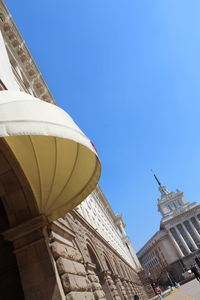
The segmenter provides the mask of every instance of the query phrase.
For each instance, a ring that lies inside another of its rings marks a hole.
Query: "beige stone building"
[[[169,192],[166,187],[161,185],[157,178],[158,183],[161,196],[158,200],[158,211],[161,213],[162,217],[160,224],[160,230],[154,234],[146,244],[141,248],[137,254],[139,259],[147,274],[155,281],[161,280],[161,281],[170,283],[170,281],[180,281],[184,279],[184,271],[189,268],[192,263],[195,263],[195,259],[199,257],[200,253],[200,205],[195,202],[193,203],[188,202],[181,191],[177,189],[176,192]]]
[[[130,241],[124,229],[125,225],[121,215],[115,215],[106,198],[97,183],[100,175],[100,164],[96,153],[89,139],[86,138],[69,116],[56,106],[51,94],[27,47],[3,1],[0,1],[0,102],[0,244],[0,291],[1,299],[29,299],[33,300],[62,299],[86,300],[103,299],[114,300],[132,299],[136,293],[144,300],[153,295],[152,290],[146,278]]]

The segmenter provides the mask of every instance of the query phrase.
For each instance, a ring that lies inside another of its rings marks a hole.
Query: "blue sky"
[[[100,184],[115,213],[122,213],[127,226],[126,230],[137,251],[159,228],[160,215],[157,211],[157,199],[159,195],[157,186],[149,169],[154,169],[161,182],[172,192],[177,188],[181,189],[189,201],[199,201],[200,169],[200,22],[199,14],[200,8],[200,0],[138,0],[64,0],[56,1],[50,0],[20,1],[6,0],[8,6],[57,103],[70,114],[84,132],[96,145],[102,165],[102,173]]]

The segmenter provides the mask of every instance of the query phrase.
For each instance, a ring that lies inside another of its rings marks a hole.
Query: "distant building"
[[[148,299],[152,294],[152,290],[146,278],[130,241],[124,230],[125,224],[121,215],[115,215],[110,205],[97,183],[100,175],[100,164],[95,150],[91,143],[69,117],[67,125],[61,122],[67,118],[65,113],[56,106],[53,98],[22,37],[17,29],[11,16],[3,1],[0,1],[0,154],[0,298],[6,300],[16,299],[41,300],[68,300],[93,300],[97,299],[117,300],[132,299],[135,294],[139,295],[142,300]],[[71,134],[67,139],[66,132]],[[55,135],[58,130],[59,134]]]
[[[148,242],[141,248],[137,254],[140,261],[146,272],[154,281],[159,280],[179,280],[183,279],[182,274],[191,264],[195,262],[195,258],[200,254],[200,205],[195,202],[190,204],[185,198],[182,192],[177,189],[176,192],[169,192],[165,186],[161,185],[155,175],[158,182],[161,195],[160,199],[158,199],[158,211],[161,213],[162,217],[160,224],[160,230],[154,234]]]

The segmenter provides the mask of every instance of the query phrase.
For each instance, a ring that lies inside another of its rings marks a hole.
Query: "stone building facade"
[[[146,297],[145,292],[138,275],[137,271],[130,266],[96,231],[75,211],[56,221],[51,226],[51,242],[50,246],[55,260],[59,276],[65,293],[68,293],[66,297],[74,297],[74,299],[131,299],[135,294],[139,294],[142,299]],[[66,233],[68,233],[68,238],[66,237]],[[63,241],[63,235],[65,238]]]
[[[145,300],[152,296],[153,292],[143,271],[129,239],[124,230],[125,224],[121,215],[115,216],[106,198],[103,194],[99,186],[78,206],[72,211],[52,222],[42,213],[38,209],[33,191],[19,163],[5,142],[1,137],[0,142],[0,260],[0,292],[2,299],[28,299],[32,300],[63,299],[85,300],[102,299],[115,300],[132,299],[135,294],[139,295],[141,299]],[[0,65],[0,90],[21,91],[34,96],[48,103],[56,104],[22,37],[17,29],[11,16],[3,1],[0,0]]]
[[[170,282],[172,280],[180,281],[184,279],[183,275],[186,269],[190,268],[191,264],[195,263],[195,259],[200,255],[200,205],[195,202],[193,203],[188,202],[181,191],[177,189],[176,192],[169,192],[158,180],[161,197],[158,201],[158,209],[162,216],[160,224],[160,230],[154,234],[152,238],[143,246],[137,254],[142,265],[151,278],[155,281],[157,280],[161,280]]]

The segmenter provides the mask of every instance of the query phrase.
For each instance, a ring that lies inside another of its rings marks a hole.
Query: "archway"
[[[102,268],[100,264],[100,260],[98,258],[96,253],[95,252],[94,248],[89,244],[87,244],[87,247],[91,262],[95,265],[95,269],[94,271],[99,280],[101,287],[105,294],[105,298],[109,300],[112,299],[113,299],[112,296],[111,292],[107,284],[103,273],[104,273]]]
[[[121,271],[120,266],[119,268],[118,261],[116,260],[114,260],[115,267],[117,272],[117,274],[120,278],[123,277]]]
[[[97,256],[92,248],[88,243],[87,246],[87,247],[90,258],[92,263],[95,264],[95,272],[98,277],[99,275],[102,271],[102,269],[100,265],[99,260],[98,261]]]
[[[109,270],[109,274],[107,278],[110,283],[109,282],[110,287],[112,285],[111,293],[112,293],[114,299],[118,297],[120,297],[120,299],[124,299],[122,292],[122,289],[119,280],[118,274],[116,272],[116,268],[114,268],[113,261],[112,259],[112,264],[108,256],[104,252],[104,257],[108,270]]]
[[[105,253],[104,254],[104,258],[107,265],[108,269],[111,273],[112,276],[114,273],[114,271],[112,265],[107,257]]]
[[[127,276],[126,272],[122,263],[120,263],[120,266],[124,279],[128,278],[127,277]]]

